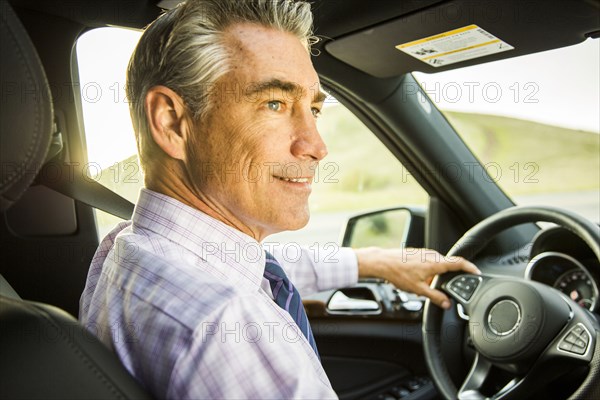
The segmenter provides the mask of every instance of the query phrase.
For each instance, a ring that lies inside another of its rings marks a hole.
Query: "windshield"
[[[590,39],[579,45],[456,70],[432,74],[413,73],[425,92],[444,114],[484,166],[491,178],[519,205],[551,205],[572,210],[596,222],[600,221],[600,41]]]

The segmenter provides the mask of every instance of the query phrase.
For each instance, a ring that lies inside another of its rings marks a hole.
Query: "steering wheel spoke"
[[[486,397],[481,393],[482,387],[488,377],[493,366],[491,362],[486,359],[478,353],[476,353],[475,359],[470,371],[458,392],[458,399],[485,399]]]
[[[521,392],[518,388],[523,381],[518,377],[499,371],[492,363],[479,353],[476,353],[475,359],[472,367],[463,384],[459,390],[457,396],[459,400],[497,399],[504,398],[509,395],[514,395],[517,390]],[[494,375],[503,375],[499,385],[502,387],[493,394],[486,394],[484,389],[487,385],[490,388],[495,385],[489,382],[498,378]]]

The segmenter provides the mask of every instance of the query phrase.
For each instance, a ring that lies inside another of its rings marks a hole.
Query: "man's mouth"
[[[311,179],[312,178],[291,178],[276,176],[277,179],[288,182],[299,183],[310,183]]]

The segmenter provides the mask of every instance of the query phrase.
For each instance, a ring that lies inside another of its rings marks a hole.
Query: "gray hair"
[[[146,28],[130,60],[127,71],[127,94],[130,104],[130,111],[136,137],[140,162],[144,168],[157,148],[150,134],[144,100],[149,89],[158,85],[164,85],[178,94],[183,100],[191,117],[196,121],[200,121],[210,109],[209,88],[231,69],[230,60],[223,33],[230,26],[236,23],[249,22],[291,33],[298,37],[308,50],[317,39],[312,34],[312,16],[309,3],[303,1],[283,0],[189,0],[164,14]]]

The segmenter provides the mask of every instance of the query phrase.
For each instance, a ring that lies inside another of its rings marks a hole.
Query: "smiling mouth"
[[[300,183],[311,183],[312,179],[313,178],[305,178],[307,177],[299,178],[292,178],[277,176],[274,177],[277,178],[277,179],[285,182]]]

